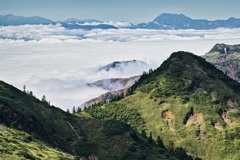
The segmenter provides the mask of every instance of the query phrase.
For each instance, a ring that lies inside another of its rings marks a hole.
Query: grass
[[[32,136],[24,132],[15,130],[2,125],[0,125],[0,139],[1,143],[0,148],[0,159],[3,160],[10,160],[15,159],[20,160],[24,160],[28,159],[35,160],[45,159],[46,160],[50,159],[61,160],[73,160],[75,157],[69,154],[62,152],[59,150],[52,148],[41,142],[37,140]]]

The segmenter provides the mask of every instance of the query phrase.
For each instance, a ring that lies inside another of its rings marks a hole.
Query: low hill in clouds
[[[125,89],[130,87],[141,77],[139,76],[133,76],[135,77],[125,78],[115,78],[99,80],[95,82],[86,84],[91,87],[98,87],[102,88],[106,90],[115,91]]]
[[[161,66],[155,70],[148,73],[143,74],[136,84],[129,88],[125,97],[120,100],[106,104],[93,106],[85,111],[95,118],[103,120],[119,120],[127,123],[140,133],[144,132],[156,141],[161,138],[165,147],[173,153],[177,153],[181,150],[185,150],[186,153],[197,159],[213,159],[217,160],[224,159],[238,159],[239,155],[240,135],[239,136],[240,126],[239,110],[240,98],[240,84],[227,76],[202,58],[187,52],[176,52],[171,55],[170,58],[163,62]]]
[[[127,89],[133,85],[141,77],[139,76],[133,76],[135,77],[125,78],[115,78],[99,80],[95,82],[86,84],[91,87],[99,87],[104,89],[108,92],[101,95],[95,98],[89,100],[85,102],[79,106],[81,108],[88,107],[95,104],[100,103],[105,103],[113,100],[117,97],[119,96],[120,99],[121,95],[124,95]]]
[[[170,159],[168,158],[179,159],[177,156],[166,150],[159,139],[158,143],[154,142],[151,138],[146,137],[146,135],[137,133],[132,127],[124,122],[116,120],[101,120],[93,118],[87,112],[77,116],[65,112],[60,109],[50,105],[44,99],[41,101],[33,96],[31,92],[23,92],[4,82],[0,81],[0,140],[1,144],[0,149],[0,159],[10,159],[14,158],[31,159],[84,159],[89,160],[96,159]],[[138,115],[137,109],[134,114]],[[187,157],[184,151],[182,153]]]
[[[123,71],[125,68],[130,69],[132,68],[136,70],[137,67],[144,67],[148,65],[145,62],[136,60],[130,60],[128,61],[119,61],[113,62],[104,66],[101,67],[97,70],[102,71],[108,71],[106,72],[113,70]]]
[[[234,45],[220,44],[216,44],[210,51],[203,56],[206,60],[213,64],[231,78],[240,82],[240,45],[238,44]]]

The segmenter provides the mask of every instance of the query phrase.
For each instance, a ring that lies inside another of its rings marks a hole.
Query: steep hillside
[[[17,160],[36,159],[58,159],[73,160],[74,158],[72,155],[64,153],[58,150],[51,148],[48,146],[37,140],[32,136],[24,132],[11,129],[2,125],[0,125],[0,159],[2,160],[19,159]]]
[[[206,60],[215,65],[215,66],[226,74],[233,79],[239,81],[240,83],[240,45],[232,45],[220,44],[216,44],[210,51],[203,56]]]
[[[159,143],[155,143],[144,135],[137,133],[132,127],[121,121],[113,120],[105,120],[107,121],[92,118],[88,113],[82,113],[77,116],[67,113],[53,106],[50,106],[47,102],[39,100],[33,96],[31,92],[27,93],[20,91],[12,86],[0,81],[0,121],[2,132],[0,132],[0,139],[1,143],[0,154],[0,159],[11,159],[18,155],[24,159],[46,159],[47,155],[45,154],[50,154],[48,159],[59,159],[56,157],[68,157],[70,160],[73,156],[67,155],[50,148],[53,147],[73,155],[77,158],[94,159],[107,159],[109,160],[126,159],[179,159],[166,150],[163,145],[160,145],[161,139],[159,139]],[[2,125],[22,131],[20,132],[2,127]],[[5,139],[7,135],[9,139]],[[17,149],[21,146],[21,150]]]
[[[227,76],[202,58],[186,52],[176,52],[171,55],[158,69],[142,75],[138,82],[129,89],[127,96],[119,101],[88,109],[87,112],[96,118],[103,119],[113,119],[123,121],[129,124],[139,132],[145,132],[156,141],[161,138],[165,146],[170,150],[174,152],[184,148],[188,154],[196,158],[220,160],[221,159],[236,159],[240,156],[239,152],[240,140],[240,114],[239,110],[240,98],[240,84]]]

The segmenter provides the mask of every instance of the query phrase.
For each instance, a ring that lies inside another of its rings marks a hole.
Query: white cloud
[[[19,40],[32,41],[37,41],[47,43],[58,43],[68,41],[90,41],[117,41],[121,42],[138,41],[152,41],[175,40],[211,40],[234,39],[238,39],[240,36],[240,29],[223,29],[223,28],[211,30],[158,30],[136,29],[125,29],[123,28],[115,30],[116,29],[101,30],[103,29],[97,29],[89,31],[79,29],[77,30],[68,30],[62,27],[58,24],[59,25],[35,25],[13,26],[4,26],[0,27],[0,38],[3,39]],[[108,22],[108,24],[114,25],[125,26],[129,23],[126,22]],[[93,22],[96,26],[99,23]],[[89,24],[88,22],[84,24]]]
[[[20,90],[25,83],[28,90],[32,90],[35,95],[40,98],[44,94],[51,103],[64,109],[65,110],[73,105],[77,106],[89,99],[97,96],[105,91],[101,89],[94,88],[90,88],[85,85],[88,82],[93,82],[97,80],[115,77],[128,77],[140,74],[145,70],[159,66],[172,52],[180,50],[189,51],[199,55],[203,55],[212,48],[215,43],[223,43],[234,44],[239,43],[240,33],[240,29],[226,29],[204,30],[200,31],[194,30],[146,30],[142,29],[132,30],[131,29],[103,30],[98,29],[89,31],[79,30],[68,30],[58,25],[26,25],[22,26],[14,26],[0,27],[0,79],[17,86]],[[137,67],[131,66],[123,66],[122,71],[114,70],[97,72],[97,68],[115,61],[133,60],[134,59],[143,61],[150,65]]]
[[[132,24],[128,22],[121,21],[117,22],[110,21],[106,22],[100,22],[102,23],[98,22],[86,22],[82,24],[79,25],[91,25],[96,26],[101,24],[105,24],[114,26],[118,28],[128,27],[132,26]]]

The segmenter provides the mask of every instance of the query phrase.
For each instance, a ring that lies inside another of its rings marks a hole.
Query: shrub
[[[103,132],[108,135],[116,135],[123,134],[130,131],[131,129],[130,125],[127,124],[121,121],[111,120],[106,120],[108,121],[104,121],[103,126]]]

